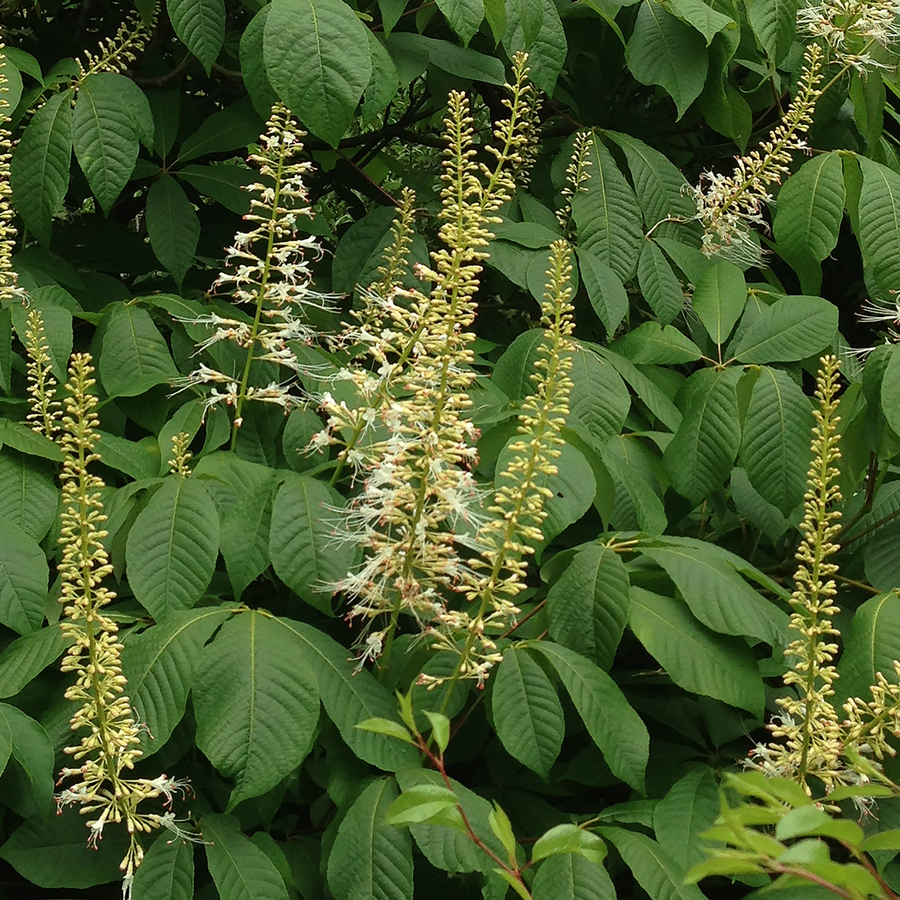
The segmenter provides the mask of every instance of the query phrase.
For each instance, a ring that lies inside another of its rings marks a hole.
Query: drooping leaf
[[[711,43],[716,34],[729,27],[733,28],[735,23],[734,19],[712,8],[701,0],[669,0],[668,9],[681,20],[691,25],[702,34],[706,40],[707,46]]]
[[[27,226],[45,246],[50,243],[51,219],[61,205],[68,188],[72,148],[73,117],[71,105],[71,93],[63,91],[50,97],[36,112],[17,143],[11,162],[10,180],[15,204]]]
[[[589,176],[585,190],[576,194],[572,199],[573,216],[577,227],[580,247],[592,252],[624,282],[633,276],[641,248],[642,226],[641,212],[633,191],[611,155],[599,139],[595,139],[591,144]]]
[[[39,628],[43,621],[49,573],[45,554],[36,541],[11,520],[0,522],[0,623],[21,635],[29,634]]]
[[[742,640],[716,634],[692,617],[683,602],[633,586],[629,623],[632,630],[644,646],[664,668],[675,684],[693,693],[712,697],[759,715],[763,707],[763,685],[754,655]]]
[[[225,608],[213,607],[199,610],[177,610],[166,616],[164,620],[141,633],[129,636],[122,653],[122,669],[128,681],[128,696],[146,730],[141,735],[143,756],[147,757],[163,747],[183,715],[203,646],[231,610]]]
[[[563,711],[554,688],[541,668],[525,651],[511,647],[505,651],[502,661],[496,672],[491,698],[494,721],[498,737],[511,756],[544,778],[548,777],[550,769],[560,752],[565,726]]]
[[[147,852],[135,875],[132,890],[132,900],[192,900],[194,893],[194,880],[193,845],[190,841],[168,840],[163,836],[156,840]]]
[[[709,857],[705,850],[708,845],[700,835],[708,828],[712,827],[720,812],[719,794],[714,774],[711,770],[703,768],[691,771],[672,786],[664,798],[656,805],[653,818],[654,830],[659,842],[683,871]]]
[[[413,900],[413,865],[411,841],[407,830],[383,824],[388,808],[399,795],[393,779],[381,779],[373,782],[361,792],[342,820],[328,858],[327,878],[329,887],[336,900]]]
[[[559,75],[565,63],[568,47],[565,33],[556,5],[550,0],[526,0],[520,3],[506,2],[507,28],[502,41],[505,48],[510,55],[527,49],[529,56],[530,77],[537,88],[549,96],[553,95]],[[529,39],[528,32],[535,22],[540,22],[533,39]]]
[[[782,370],[763,366],[753,387],[744,425],[742,459],[749,480],[762,497],[786,515],[790,514],[802,500],[806,484],[806,472],[810,457],[808,437],[811,426],[811,409],[809,401],[798,384]]]
[[[371,60],[366,29],[350,7],[341,0],[274,0],[264,26],[264,55],[267,74],[276,91],[311,131],[332,145],[336,145],[351,123],[353,114],[371,75]]]
[[[691,376],[684,389],[685,415],[675,434],[664,453],[664,461],[674,487],[695,505],[721,486],[730,472],[740,445],[740,424],[736,393],[736,383],[740,373],[734,369],[702,369]]]
[[[655,242],[648,240],[643,243],[637,267],[638,281],[645,300],[664,326],[674,320],[684,307],[684,294],[680,284],[671,266]]]
[[[900,175],[884,165],[860,156],[859,163],[862,174],[862,188],[859,198],[859,213],[858,236],[864,260],[871,268],[876,287],[884,295],[897,284],[897,280],[900,276]]]
[[[205,815],[199,824],[204,840],[208,866],[217,890],[220,900],[290,900],[283,879],[275,865],[264,852],[242,833],[236,820],[230,816],[218,815]]]
[[[197,745],[224,776],[236,780],[228,808],[232,809],[242,800],[263,794],[300,765],[312,745],[319,713],[319,692],[315,674],[296,636],[267,615],[250,611],[230,619],[202,652],[192,692],[193,705],[197,722]]]
[[[533,900],[615,900],[615,889],[609,875],[604,867],[577,854],[566,854],[549,857],[542,862],[537,871],[532,888]]]
[[[357,724],[373,718],[397,719],[397,699],[366,670],[357,668],[349,658],[347,649],[317,629],[293,620],[283,618],[278,621],[300,639],[303,651],[318,680],[322,702],[329,717],[339,730],[344,741],[360,759],[387,771],[399,771],[417,765],[418,755],[412,747],[390,737],[358,729]]]
[[[629,301],[625,289],[616,273],[594,251],[579,247],[576,251],[581,276],[591,304],[610,336],[615,333],[628,311]]]
[[[177,36],[201,63],[208,74],[217,58],[224,42],[225,32],[225,7],[224,0],[167,0],[167,8],[170,20]]]
[[[257,140],[263,127],[263,120],[247,98],[242,98],[205,118],[198,128],[183,141],[178,154],[178,161],[182,163],[214,153],[222,153],[243,148]]]
[[[543,641],[533,646],[548,659],[557,671],[589,733],[601,751],[614,774],[637,790],[642,791],[648,754],[649,740],[646,728],[617,685],[604,671],[581,655],[560,645]]]
[[[592,542],[577,551],[560,577],[548,590],[547,605],[550,634],[554,640],[588,658],[605,670],[610,669],[627,620],[630,588],[627,572],[620,558],[615,552]]]
[[[781,63],[788,51],[795,36],[797,12],[803,0],[754,0],[748,7],[748,17],[752,29],[767,55],[773,64]]]
[[[626,49],[626,61],[634,77],[643,84],[662,86],[675,102],[679,120],[702,91],[706,78],[708,66],[708,52],[703,37],[691,27],[682,22],[658,4],[644,0],[639,10],[632,35]]]
[[[193,186],[203,195],[214,199],[232,212],[243,215],[248,212],[250,204],[250,196],[245,188],[256,181],[258,176],[248,167],[232,165],[188,165],[179,170],[179,177]]]
[[[53,624],[13,640],[0,654],[0,698],[16,696],[37,675],[60,657],[65,649],[66,643],[58,625]]]
[[[218,517],[216,509],[204,484],[198,479],[173,477],[166,480],[138,515],[128,535],[125,553],[128,580],[136,599],[159,621],[174,610],[187,609],[197,603],[212,578],[218,554]]]
[[[467,46],[472,37],[478,30],[484,17],[484,5],[483,0],[438,0],[437,5],[453,30],[460,38],[464,46]]]
[[[692,307],[712,340],[719,348],[726,341],[744,310],[747,298],[747,293],[743,275],[738,267],[728,262],[722,261],[706,271],[696,285],[692,300]]]
[[[183,278],[192,265],[200,234],[200,224],[193,207],[181,187],[172,176],[165,174],[152,183],[147,196],[146,225],[152,249],[158,260],[169,272],[180,288]]]

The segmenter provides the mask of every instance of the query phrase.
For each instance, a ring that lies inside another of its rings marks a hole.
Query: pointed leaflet
[[[576,194],[572,199],[573,216],[577,227],[580,247],[592,252],[624,282],[633,276],[641,248],[642,226],[641,212],[634,193],[609,152],[598,138],[591,143],[589,177],[585,190]]]
[[[742,272],[737,266],[725,261],[718,263],[704,273],[697,283],[692,299],[692,307],[712,340],[719,348],[726,341],[744,310],[747,298],[747,290]]]
[[[0,521],[0,623],[22,635],[28,634],[38,629],[43,622],[49,575],[46,556],[36,541],[12,521]]]
[[[777,64],[782,61],[790,48],[795,36],[797,12],[803,0],[753,0],[748,6],[748,16],[751,27],[763,49],[773,64]]]
[[[896,344],[889,348],[885,348],[881,352],[887,355],[887,361],[884,365],[880,391],[881,410],[888,424],[896,434],[900,434],[900,351]]]
[[[79,89],[74,111],[73,136],[75,154],[93,192],[104,212],[108,214],[113,204],[132,175],[139,150],[139,137],[135,127],[135,120],[128,102],[128,93],[122,84],[135,85],[130,79],[118,74],[107,72],[88,76]]]
[[[330,612],[331,604],[329,586],[347,574],[354,561],[356,550],[351,543],[336,544],[335,530],[338,513],[333,510],[342,506],[343,500],[334,489],[311,477],[290,473],[277,491],[272,512],[269,550],[275,571],[280,579],[306,602],[321,610]]]
[[[684,305],[684,292],[670,264],[654,241],[646,240],[643,244],[637,267],[638,281],[645,300],[662,323],[667,326],[681,312]]]
[[[605,670],[610,669],[627,620],[630,588],[627,571],[619,556],[615,552],[596,543],[583,546],[577,551],[559,578],[548,591],[547,606],[550,636],[557,642],[585,656]]]
[[[206,488],[201,480],[174,476],[165,480],[137,517],[128,535],[125,553],[128,580],[136,599],[159,621],[172,611],[189,608],[196,604],[211,581],[218,554],[218,514]]]
[[[128,681],[127,692],[140,722],[146,726],[146,732],[142,731],[142,753],[145,758],[162,748],[184,714],[187,699],[203,647],[213,632],[231,612],[229,608],[215,607],[194,611],[175,611],[166,616],[164,620],[141,633],[129,635],[122,653],[123,672]]]
[[[43,539],[56,519],[59,495],[58,490],[44,468],[35,461],[14,451],[4,450],[0,453],[0,520],[14,523],[30,536],[39,541]]]
[[[264,123],[248,98],[242,98],[204,119],[197,129],[182,143],[178,156],[178,162],[183,163],[196,158],[240,149],[242,157],[246,145],[257,142]]]
[[[775,506],[785,515],[789,515],[802,500],[810,454],[808,438],[812,422],[810,402],[799,385],[785,371],[763,366],[753,387],[745,420],[741,455],[744,468],[752,485],[764,499]]]
[[[612,337],[628,311],[629,303],[627,294],[621,281],[612,269],[593,251],[577,247],[576,253],[579,264],[579,270],[591,304],[607,331],[608,336]]]
[[[704,767],[690,772],[673,785],[663,799],[658,802],[654,810],[653,823],[657,839],[683,871],[708,858],[704,848],[709,846],[700,834],[714,824],[720,810],[719,794],[714,773],[709,769]]]
[[[853,616],[851,629],[840,659],[840,682],[836,688],[842,699],[853,696],[865,699],[870,698],[869,686],[875,683],[875,674],[880,671],[890,682],[895,680],[893,665],[894,660],[900,660],[900,598],[893,592],[869,599],[858,608]]]
[[[649,739],[646,728],[617,685],[603,670],[579,654],[557,644],[546,642],[539,642],[533,646],[548,659],[557,671],[590,735],[599,748],[613,773],[636,790],[643,791],[644,777],[649,749]]]
[[[265,23],[264,52],[266,70],[273,87],[309,130],[334,146],[341,139],[351,123],[354,112],[371,75],[371,60],[365,27],[350,7],[341,0],[273,0]]]
[[[200,233],[200,224],[193,207],[181,187],[171,175],[164,174],[152,184],[147,196],[146,224],[151,246],[158,260],[169,272],[180,288],[183,278],[192,264]]]
[[[703,0],[669,0],[669,9],[681,20],[691,25],[703,35],[708,46],[717,33],[728,27],[734,28],[735,24],[734,19],[713,9]]]
[[[361,730],[355,726],[370,718],[398,719],[396,697],[365,669],[358,669],[348,657],[348,650],[317,629],[293,620],[282,618],[278,622],[295,635],[301,643],[301,651],[315,672],[318,681],[322,702],[329,717],[339,730],[344,741],[359,758],[379,768],[389,771],[397,771],[416,766],[418,755],[414,748],[389,737]]]
[[[565,729],[564,715],[555,689],[542,669],[529,655],[527,651],[510,647],[505,652],[496,673],[491,696],[491,705],[496,731],[501,742],[510,755],[545,779],[559,754]]]
[[[194,893],[194,866],[193,859],[194,847],[191,842],[179,840],[167,840],[164,832],[162,836],[158,837],[147,852],[135,875],[131,896],[131,900],[192,900]]]
[[[383,824],[387,809],[399,794],[393,779],[379,779],[368,785],[357,798],[342,820],[328,856],[327,881],[335,900],[413,900],[413,864],[411,842],[408,830]]]
[[[696,505],[721,486],[730,472],[740,445],[740,424],[736,393],[736,384],[741,372],[735,369],[703,369],[691,376],[684,388],[684,418],[664,454],[664,463],[676,490]]]
[[[814,356],[829,347],[838,331],[838,307],[820,297],[810,296],[787,296],[778,300],[760,313],[746,330],[738,333],[736,341],[728,349],[728,355],[743,363],[752,364],[765,364],[775,362],[795,362]]]
[[[484,0],[437,0],[437,5],[451,27],[461,40],[464,46],[468,46],[470,40],[478,30],[484,18]]]
[[[579,349],[572,353],[572,367],[569,373],[573,385],[569,398],[570,414],[577,417],[587,428],[590,434],[600,443],[620,433],[631,406],[630,395],[622,379],[612,365],[589,352]]]
[[[789,618],[784,610],[775,606],[750,586],[720,554],[716,546],[699,542],[692,546],[671,546],[665,547],[641,546],[641,551],[666,571],[693,614],[705,625],[717,633],[750,637],[765,641],[774,647],[779,647],[786,643]]]
[[[565,62],[568,49],[566,35],[555,3],[551,0],[526,0],[520,3],[506,2],[507,30],[502,40],[504,47],[510,55],[526,49],[529,55],[530,78],[538,89],[549,96],[553,95],[559,75]],[[540,25],[532,41],[526,34],[530,26],[525,18],[531,18],[532,22],[540,20]]]
[[[626,61],[634,77],[643,84],[663,86],[675,102],[679,119],[702,91],[706,78],[708,66],[708,52],[702,36],[691,27],[680,21],[656,3],[644,0],[639,10],[633,31],[626,48]]]
[[[900,175],[887,167],[861,156],[858,159],[862,174],[862,188],[859,200],[859,220],[858,235],[863,255],[864,263],[871,267],[877,291],[885,296],[900,283]]]
[[[37,110],[17,144],[11,160],[11,183],[15,205],[29,230],[33,232],[43,244],[49,245],[52,215],[59,209],[68,188],[72,146],[72,123],[71,92],[62,92],[52,96]]]
[[[841,158],[837,151],[818,156],[806,162],[784,184],[777,196],[777,212],[773,223],[774,233],[780,247],[787,255],[788,259],[805,256],[817,262],[824,260],[836,246],[842,221],[845,197]]]
[[[220,815],[205,815],[199,824],[203,837],[209,871],[213,879],[220,900],[288,900],[289,896],[282,877],[269,857],[241,832],[237,820],[230,816]]]
[[[632,389],[638,398],[655,418],[670,431],[676,431],[683,419],[682,414],[662,389],[626,357],[607,348],[603,348],[593,345],[592,349],[615,368]]]
[[[221,50],[225,35],[225,7],[224,0],[167,0],[167,8],[170,20],[177,36],[202,64],[208,76]]]
[[[644,834],[616,827],[599,827],[597,832],[614,845],[640,885],[652,900],[704,900],[704,896],[696,885],[684,885],[685,871],[668,853],[664,847]]]
[[[319,714],[319,693],[315,673],[296,636],[272,619],[254,610],[236,616],[227,622],[202,652],[192,691],[193,706],[197,722],[197,745],[223,776],[235,779],[235,786],[229,802],[229,811],[242,800],[263,794],[300,765],[312,745]]]
[[[764,697],[763,685],[754,655],[744,641],[716,634],[692,617],[681,601],[633,587],[629,623],[635,635],[666,671],[674,683],[692,693],[709,696],[757,715],[762,713]]]
[[[61,656],[66,646],[66,642],[57,623],[15,639],[9,643],[0,654],[0,697],[12,697],[19,693],[37,675]]]
[[[568,853],[547,858],[540,863],[532,888],[533,900],[615,900],[615,890],[609,875],[603,866],[590,861],[578,854]]]
[[[655,322],[645,322],[615,341],[610,348],[636,364],[669,365],[699,360],[702,355],[701,349],[672,325],[663,326]]]

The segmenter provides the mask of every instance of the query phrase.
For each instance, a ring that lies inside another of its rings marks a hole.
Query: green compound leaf
[[[300,765],[312,745],[319,714],[319,692],[315,673],[296,636],[272,619],[254,610],[238,615],[226,622],[214,639],[203,649],[192,692],[193,705],[197,723],[197,744],[221,774],[236,781],[228,806],[229,812],[242,800],[259,796],[274,786]]]
[[[628,296],[620,279],[612,269],[593,251],[577,247],[576,253],[579,264],[579,270],[592,307],[606,329],[608,335],[612,336],[627,314],[629,306]]]
[[[634,77],[643,84],[663,86],[675,102],[679,120],[688,108],[700,94],[705,84],[708,66],[708,52],[703,37],[691,27],[680,21],[656,3],[645,0],[640,7],[632,34],[626,48],[626,61]]]
[[[796,21],[798,9],[802,4],[802,0],[756,0],[748,5],[748,17],[753,31],[766,54],[773,64],[778,64],[783,60],[793,42],[796,29]]]
[[[272,514],[269,549],[276,575],[307,603],[325,612],[331,612],[331,598],[328,586],[347,574],[355,559],[356,549],[351,543],[335,546],[335,521],[339,515],[334,508],[342,506],[343,500],[335,491],[316,479],[291,472],[276,492]]]
[[[49,574],[46,556],[36,541],[12,521],[0,521],[0,622],[21,635],[29,634],[39,628],[43,622]]]
[[[680,313],[684,306],[684,292],[670,264],[655,242],[648,240],[643,245],[637,265],[638,282],[645,299],[662,324],[668,326]]]
[[[135,85],[131,80],[121,75],[107,72],[88,76],[79,90],[74,112],[73,137],[75,154],[93,192],[106,215],[133,173],[139,150],[139,137],[135,127],[135,120],[128,101],[129,91],[124,85]],[[144,101],[149,115],[149,106],[145,97]]]
[[[194,846],[190,841],[168,840],[164,831],[162,836],[158,837],[147,852],[135,875],[132,890],[132,900],[192,900],[194,893],[194,865],[193,860]]]
[[[167,8],[170,20],[177,36],[191,52],[195,55],[209,75],[223,45],[225,34],[225,7],[224,0],[167,0]]]
[[[885,166],[860,156],[858,159],[862,173],[862,188],[859,198],[859,216],[858,235],[864,262],[870,266],[878,291],[884,295],[896,286],[900,277],[900,176]]]
[[[372,718],[397,719],[397,701],[393,694],[366,670],[355,667],[353,661],[348,659],[348,650],[320,631],[306,624],[283,618],[277,621],[301,640],[302,651],[317,677],[322,701],[328,716],[337,727],[344,741],[355,755],[372,765],[387,771],[397,771],[417,766],[418,754],[414,748],[384,735],[362,730],[355,727],[360,723]]]
[[[334,146],[347,131],[358,103],[370,79],[372,66],[366,29],[349,5],[339,0],[273,0],[265,25],[264,52],[266,71],[274,89],[312,132]]]
[[[327,882],[335,900],[413,900],[413,864],[411,842],[408,830],[383,824],[387,810],[399,795],[394,779],[380,779],[373,782],[359,795],[342,820],[328,857]]]
[[[175,610],[187,609],[196,604],[210,583],[217,560],[219,521],[215,506],[204,484],[200,480],[171,477],[164,482],[137,517],[128,535],[125,554],[128,580],[136,599],[159,621]]]
[[[200,224],[192,205],[180,185],[170,175],[163,175],[153,183],[148,193],[146,211],[146,224],[151,246],[158,260],[169,272],[180,288],[184,277],[193,261],[200,235]]]
[[[123,671],[128,681],[128,694],[141,722],[147,726],[147,732],[141,734],[143,756],[147,757],[162,748],[183,716],[188,696],[204,644],[231,611],[227,608],[216,607],[201,610],[172,612],[160,623],[126,640],[122,656]]]
[[[589,860],[580,855],[570,853],[562,855],[552,856],[541,862],[532,887],[533,900],[610,900],[615,897],[615,888],[606,870],[603,866]]]
[[[719,348],[726,341],[744,310],[747,299],[747,290],[742,271],[736,266],[727,262],[719,262],[704,273],[697,283],[692,299],[692,307],[712,340]]]
[[[685,415],[673,438],[664,452],[664,462],[675,489],[695,505],[723,484],[731,470],[740,445],[740,423],[735,385],[741,373],[734,369],[703,369],[692,375],[684,387]]]
[[[845,200],[845,192],[841,159],[839,153],[833,152],[818,156],[806,162],[784,184],[778,194],[777,211],[773,225],[774,233],[780,249],[785,252],[789,260],[795,257],[806,257],[818,262],[824,260],[836,246],[840,230]]]
[[[103,336],[98,372],[103,387],[111,397],[136,396],[143,393],[155,385],[164,383],[176,376],[177,372],[164,339],[146,310],[129,304],[122,303],[113,305]]]
[[[600,668],[579,654],[559,645],[547,642],[539,642],[533,646],[546,657],[556,669],[591,737],[600,750],[613,773],[636,790],[643,792],[644,778],[649,749],[649,739],[646,727],[613,680]]]
[[[712,826],[720,813],[719,793],[714,774],[710,769],[703,768],[690,772],[673,785],[663,799],[658,802],[654,810],[653,821],[654,830],[658,839],[679,866],[684,870],[708,858],[705,848],[709,846],[700,834]]]
[[[590,155],[591,163],[586,189],[572,197],[572,208],[581,247],[596,254],[600,261],[609,266],[623,282],[631,278],[635,270],[641,249],[642,217],[635,194],[609,152],[599,140],[594,139]]]
[[[524,651],[512,647],[506,650],[496,673],[491,698],[494,721],[498,737],[511,756],[546,780],[561,749],[565,726],[563,711],[554,688],[549,679],[537,663]]]
[[[816,355],[833,343],[838,327],[838,307],[820,297],[810,296],[785,296],[762,311],[747,329],[740,334],[736,345],[728,348],[728,355],[746,364],[766,364],[774,362],[796,362]]]
[[[51,219],[61,205],[68,188],[72,148],[73,117],[71,105],[71,92],[63,92],[52,96],[37,110],[17,144],[11,162],[11,183],[15,205],[28,227],[45,246],[50,243]]]
[[[33,460],[14,451],[4,449],[0,454],[0,521],[12,522],[20,527],[24,532],[38,541],[43,539],[56,519],[59,493],[43,466],[39,465]]]
[[[484,0],[437,0],[437,5],[452,29],[460,38],[465,47],[471,39],[478,30],[484,18]]]
[[[716,634],[694,619],[681,601],[633,586],[629,624],[635,635],[666,671],[674,683],[692,693],[709,696],[757,715],[762,715],[764,697],[763,685],[754,654],[743,640]]]
[[[278,869],[265,853],[241,832],[237,820],[230,816],[218,815],[206,815],[200,822],[209,870],[215,884],[220,900],[289,900],[289,895]]]
[[[530,79],[538,89],[551,97],[554,93],[558,77],[565,62],[568,48],[566,36],[556,5],[550,0],[525,1],[520,3],[506,2],[507,26],[502,42],[504,47],[510,55],[526,49],[529,56]],[[539,22],[533,40],[528,33]]]
[[[745,420],[741,455],[744,467],[751,484],[766,501],[774,505],[787,517],[802,500],[806,484],[806,474],[810,457],[808,438],[812,421],[810,402],[799,385],[785,371],[763,366],[753,387]]]
[[[555,641],[583,655],[605,670],[610,669],[627,620],[630,600],[630,588],[628,574],[618,554],[595,543],[584,546],[575,553],[565,570],[548,591],[547,602],[550,635]]]
[[[653,900],[704,900],[704,896],[696,885],[684,885],[685,872],[660,844],[643,834],[629,830],[607,826],[598,829],[599,833],[615,846],[641,886]]]
[[[66,648],[66,642],[58,625],[54,624],[13,640],[0,654],[0,698],[14,697],[42,671],[58,659]]]

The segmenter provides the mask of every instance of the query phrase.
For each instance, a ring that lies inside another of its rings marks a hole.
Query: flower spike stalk
[[[131,13],[120,26],[114,37],[103,40],[95,53],[85,51],[83,60],[77,59],[78,77],[73,86],[78,88],[90,75],[106,72],[123,74],[144,48],[153,31],[156,22],[157,10],[154,6],[149,21],[146,25],[138,12]]]

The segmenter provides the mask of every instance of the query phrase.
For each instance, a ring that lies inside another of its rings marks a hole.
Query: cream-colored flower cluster
[[[315,238],[298,234],[298,221],[312,215],[303,178],[312,166],[301,159],[303,134],[289,109],[280,103],[273,108],[257,152],[249,156],[263,179],[247,187],[253,196],[250,212],[243,218],[252,226],[247,232],[239,232],[227,251],[226,268],[214,284],[227,290],[234,305],[247,307],[248,317],[220,315],[213,312],[185,321],[213,329],[209,337],[198,345],[201,351],[225,340],[239,346],[246,354],[241,371],[223,372],[201,363],[193,373],[173,383],[182,388],[198,386],[207,389],[206,410],[220,403],[233,407],[235,428],[241,427],[245,403],[252,401],[278,405],[287,412],[301,401],[294,389],[297,374],[302,371],[293,343],[308,344],[316,337],[305,316],[309,308],[329,309],[331,297],[313,291],[310,258],[318,259],[323,251]],[[287,378],[256,386],[251,380],[253,364],[269,362],[291,370]]]
[[[586,191],[590,176],[589,170],[592,165],[591,154],[594,138],[593,132],[586,129],[577,133],[574,140],[572,158],[566,169],[566,182],[561,193],[565,201],[563,207],[557,211],[557,219],[565,235],[570,236],[573,229],[573,218],[572,202],[575,195]]]
[[[12,136],[7,126],[12,112],[7,96],[9,92],[9,84],[6,72],[7,63],[5,55],[5,46],[0,41],[0,302],[27,302],[27,294],[18,284],[17,275],[13,268],[12,259],[15,249],[17,234],[14,222],[15,212],[12,206],[12,190],[10,182],[10,164],[13,146]]]
[[[896,0],[825,0],[821,2],[811,1],[798,12],[797,26],[813,38],[821,41],[827,50],[829,58],[843,67],[856,69],[864,75],[876,69],[887,69],[891,66],[883,60],[876,59],[870,51],[877,46],[889,51],[900,38],[900,25],[897,20],[900,15],[900,2]]]
[[[122,74],[143,50],[155,26],[157,10],[154,6],[149,23],[145,24],[140,14],[136,11],[126,17],[114,37],[101,41],[98,50],[93,53],[85,51],[83,59],[77,59],[78,76],[74,84],[78,86],[90,75],[105,72]]]

